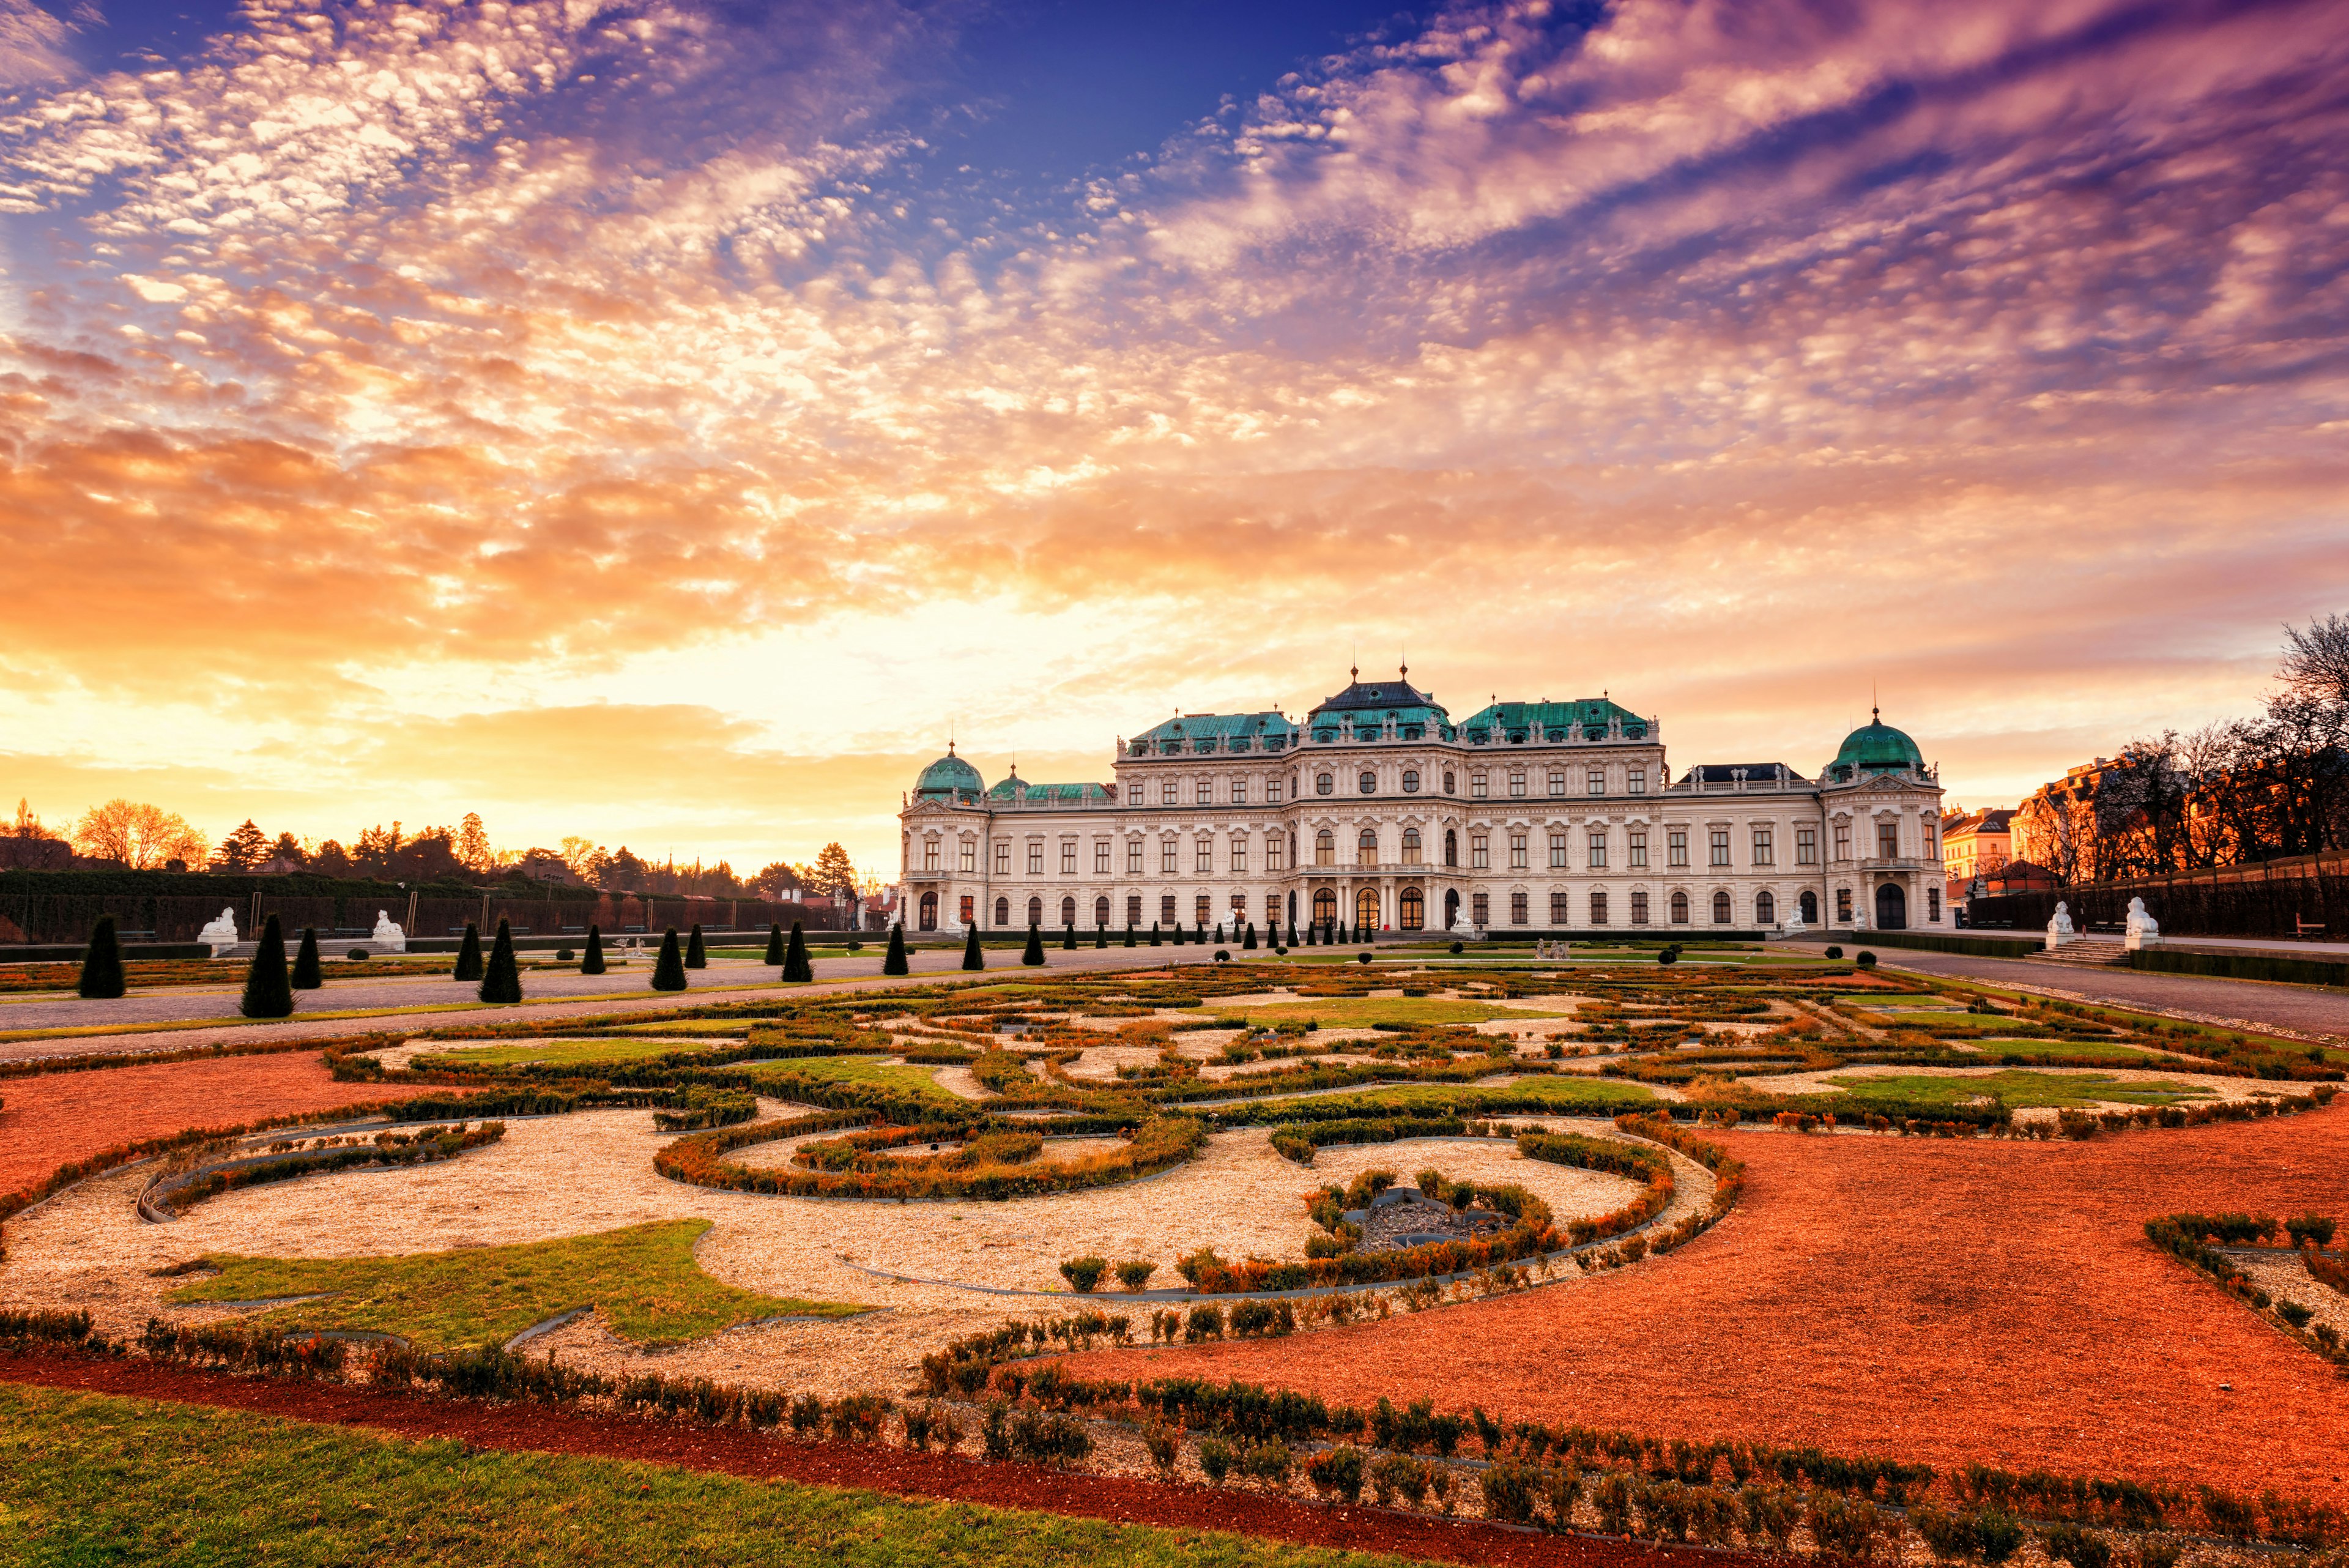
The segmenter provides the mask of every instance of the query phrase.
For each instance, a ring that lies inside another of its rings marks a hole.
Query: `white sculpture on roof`
[[[224,951],[237,945],[240,940],[234,919],[233,906],[223,907],[220,915],[204,926],[198,934],[197,942],[209,948],[210,956],[217,958]]]
[[[2127,912],[2125,929],[2125,947],[2130,950],[2160,946],[2162,940],[2158,921],[2147,911],[2142,897],[2132,897]]]

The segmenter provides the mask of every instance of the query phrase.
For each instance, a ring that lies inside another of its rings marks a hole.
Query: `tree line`
[[[2349,843],[2349,617],[2336,615],[2287,628],[2277,676],[2280,685],[2259,713],[2214,722],[2182,736],[2174,731],[2131,741],[2117,756],[2078,768],[2024,800],[2015,816],[2016,854],[2043,866],[2067,884],[2139,878],[2341,849]]]

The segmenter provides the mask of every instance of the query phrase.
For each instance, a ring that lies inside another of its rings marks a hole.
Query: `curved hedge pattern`
[[[655,1156],[656,1168],[670,1179],[709,1188],[776,1195],[886,1199],[966,1199],[997,1200],[1120,1184],[1152,1175],[1191,1158],[1206,1139],[1204,1125],[1188,1117],[1160,1117],[1143,1123],[1124,1147],[1064,1164],[1034,1166],[999,1157],[1019,1152],[1018,1148],[988,1149],[999,1158],[957,1164],[955,1157],[898,1161],[875,1158],[874,1150],[963,1134],[943,1123],[881,1128],[817,1147],[840,1156],[841,1168],[749,1168],[724,1160],[723,1154],[750,1145],[864,1122],[869,1113],[845,1110],[763,1122],[697,1135],[667,1146]],[[1036,1137],[1033,1127],[998,1130],[1024,1138]]]

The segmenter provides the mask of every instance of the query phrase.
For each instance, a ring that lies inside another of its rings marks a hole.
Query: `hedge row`
[[[889,1199],[962,1198],[990,1200],[1123,1183],[1161,1171],[1193,1157],[1206,1140],[1206,1127],[1190,1117],[1161,1117],[1143,1122],[1125,1147],[1079,1161],[1031,1169],[999,1159],[960,1166],[945,1161],[874,1162],[853,1158],[839,1168],[748,1168],[723,1160],[723,1154],[749,1145],[868,1121],[871,1112],[854,1110],[761,1122],[681,1139],[655,1154],[656,1169],[674,1179],[709,1188],[779,1195]],[[884,1127],[854,1143],[849,1153],[860,1156],[881,1147],[961,1136],[960,1129],[948,1124],[917,1123],[909,1127]]]
[[[202,1201],[227,1191],[306,1176],[361,1168],[389,1168],[435,1163],[502,1140],[506,1128],[503,1121],[486,1121],[469,1131],[464,1127],[428,1127],[412,1135],[386,1130],[367,1142],[336,1145],[247,1164],[204,1169],[155,1182],[140,1197],[140,1206],[167,1220]]]
[[[2316,1353],[2349,1369],[2349,1346],[2329,1324],[2310,1325],[2310,1312],[2291,1303],[2278,1303],[2243,1274],[2234,1260],[2209,1245],[2208,1241],[2219,1239],[2231,1229],[2226,1221],[2244,1219],[2240,1216],[2217,1217],[2187,1213],[2157,1217],[2144,1223],[2148,1241],[2211,1277],[2223,1289]],[[2302,1256],[2322,1257],[2312,1249]]]
[[[2349,963],[2251,953],[2209,953],[2165,947],[2133,950],[2128,954],[2131,968],[2141,971],[2269,981],[2333,987],[2349,986]]]

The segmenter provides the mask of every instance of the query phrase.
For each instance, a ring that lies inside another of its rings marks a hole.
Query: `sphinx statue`
[[[2130,901],[2125,924],[2125,947],[2130,950],[2160,946],[2162,940],[2158,923],[2146,909],[2142,897],[2133,897]]]
[[[378,909],[378,919],[370,934],[369,942],[378,951],[405,952],[406,936],[401,927],[388,919],[388,911]]]
[[[2077,940],[2077,933],[2065,902],[2059,901],[2046,929],[2045,949],[2053,950],[2062,945]]]
[[[198,934],[196,941],[209,949],[211,956],[217,958],[224,951],[237,945],[241,940],[235,924],[233,906],[224,907],[220,915],[206,924]]]

